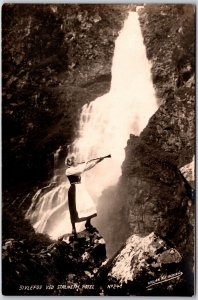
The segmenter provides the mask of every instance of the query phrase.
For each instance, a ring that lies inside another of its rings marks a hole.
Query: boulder
[[[152,232],[152,233],[146,236],[132,235],[128,239],[124,245],[113,258],[109,260],[107,264],[101,268],[98,276],[98,280],[103,288],[105,295],[134,295],[143,296],[156,295],[158,296],[189,295],[190,293],[187,282],[188,280],[181,255],[171,242],[161,238]]]
[[[30,248],[25,240],[20,240],[8,239],[3,241],[3,248],[2,255],[3,261],[2,265],[3,269],[3,294],[6,295],[99,295],[99,289],[95,284],[95,276],[101,266],[106,260],[106,254],[105,241],[96,229],[94,228],[90,231],[85,230],[79,233],[77,237],[68,234],[60,237],[58,241],[54,242],[38,251]]]

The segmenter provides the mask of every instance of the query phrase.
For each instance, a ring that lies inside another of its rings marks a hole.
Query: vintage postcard
[[[54,296],[190,296],[194,295],[195,261],[195,46],[195,5],[187,4],[37,4],[26,4],[8,3],[2,6],[2,295]]]

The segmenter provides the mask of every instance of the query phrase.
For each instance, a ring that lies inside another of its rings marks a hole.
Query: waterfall
[[[96,202],[103,190],[109,186],[116,184],[121,174],[121,165],[125,158],[125,153],[124,149],[131,132],[138,136],[147,124],[149,119],[158,108],[157,101],[151,78],[151,65],[146,56],[146,50],[144,45],[137,12],[130,12],[128,17],[120,34],[116,41],[112,67],[112,79],[110,92],[90,103],[83,106],[80,120],[78,137],[74,142],[72,146],[76,153],[79,161],[88,160],[97,157],[111,154],[113,158],[105,160],[91,170],[85,173],[85,182],[88,190]],[[35,195],[31,206],[26,215],[31,221],[36,231],[48,233],[51,237],[55,238],[71,230],[67,200],[68,181],[62,183],[57,187],[42,195]],[[77,230],[82,228],[81,222]]]

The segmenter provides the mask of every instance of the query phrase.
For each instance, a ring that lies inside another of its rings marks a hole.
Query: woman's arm
[[[104,158],[111,157],[111,155],[109,155],[95,159],[93,159],[87,162],[80,163],[76,166],[72,166],[66,169],[66,174],[67,176],[72,175],[78,175],[84,172],[85,171],[89,170],[95,166],[97,164],[103,160]]]
[[[67,168],[65,174],[67,175],[65,176],[74,175],[79,175],[84,172],[84,170],[86,166],[86,164],[84,163],[82,163],[76,166],[72,166]]]
[[[105,158],[97,158],[99,159],[94,159],[90,161],[89,161],[86,163],[84,171],[90,170],[92,168],[97,164],[103,160]]]

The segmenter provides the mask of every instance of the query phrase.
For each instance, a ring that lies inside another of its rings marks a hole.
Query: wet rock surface
[[[140,21],[148,58],[152,61],[152,79],[156,89],[157,94],[161,102],[170,97],[174,94],[176,89],[185,85],[187,87],[195,87],[195,76],[194,78],[195,67],[195,6],[191,4],[179,5],[178,4],[172,5],[160,4],[155,6],[148,4],[141,10],[139,10]]]
[[[3,55],[2,66],[3,72],[2,95],[2,118],[3,174],[3,187],[15,186],[22,181],[44,179],[51,177],[53,169],[53,153],[62,144],[66,155],[68,145],[73,141],[82,106],[109,91],[111,78],[111,67],[115,41],[127,15],[129,7],[120,5],[87,5],[71,4],[62,5],[48,4],[44,5],[30,4],[4,4],[2,11],[2,45]]]
[[[100,266],[106,261],[106,253],[105,242],[96,229],[90,231],[85,230],[77,234],[77,239],[72,235],[65,235],[60,237],[58,241],[50,244],[40,250],[32,249],[25,240],[8,239],[3,241],[3,250],[2,252],[4,281],[3,282],[3,294],[6,295],[98,295],[101,289],[95,285],[95,278]]]
[[[132,235],[131,237],[127,239],[126,243],[118,253],[111,259],[107,263],[104,267],[102,267],[98,275],[98,279],[104,290],[104,295],[135,295],[148,296],[161,295],[165,296],[172,295],[188,295],[192,292],[189,289],[189,280],[191,283],[191,278],[188,277],[189,275],[182,261],[182,256],[171,243],[170,241],[166,241],[152,233],[147,236]]]

